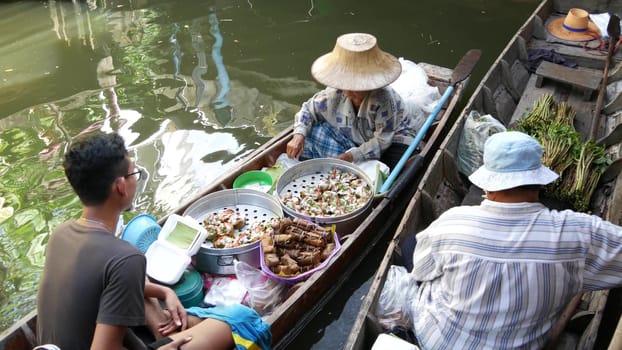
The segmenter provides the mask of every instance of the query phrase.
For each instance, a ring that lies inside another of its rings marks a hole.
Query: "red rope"
[[[591,34],[594,38],[593,40],[587,41],[583,43],[583,47],[586,52],[593,55],[600,56],[606,56],[608,53],[608,46],[609,42],[605,42],[600,35],[596,33]],[[622,42],[622,36],[618,38],[618,39],[614,45],[613,54],[617,52]],[[598,45],[591,47],[588,44],[597,39]]]
[[[594,38],[591,40],[587,41],[583,43],[583,47],[586,52],[592,55],[601,56],[605,56],[608,54],[606,46],[606,44],[602,39],[602,38],[598,33],[590,32],[590,35]],[[598,44],[594,47],[590,47],[588,43],[594,42],[592,41],[596,40]]]

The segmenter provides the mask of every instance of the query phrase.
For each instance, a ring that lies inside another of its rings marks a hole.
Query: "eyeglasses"
[[[126,175],[123,176],[126,178],[133,176],[135,177],[137,181],[141,180],[143,173],[143,169],[139,169],[135,171]]]

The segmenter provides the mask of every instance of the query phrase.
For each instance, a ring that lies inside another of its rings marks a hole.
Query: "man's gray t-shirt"
[[[129,243],[120,239],[101,229],[85,227],[75,222],[68,222],[59,226],[52,234],[46,248],[46,260],[37,301],[38,313],[37,332],[39,344],[52,343],[64,350],[89,349],[93,339],[96,323],[129,326],[145,324],[144,291],[146,260],[143,254]]]

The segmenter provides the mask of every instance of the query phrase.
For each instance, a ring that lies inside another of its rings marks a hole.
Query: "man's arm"
[[[313,126],[319,124],[323,121],[325,121],[324,114],[327,113],[328,103],[328,95],[326,89],[318,92],[305,102],[302,105],[300,110],[294,115],[294,133],[303,135],[303,136],[307,137]]]
[[[97,323],[93,339],[90,350],[111,350],[124,349],[123,345],[123,341],[127,328],[126,326],[121,326]]]
[[[430,281],[438,278],[441,274],[441,269],[437,266],[438,262],[434,258],[432,252],[433,250],[432,245],[432,241],[426,231],[422,231],[417,236],[417,241],[413,255],[413,268],[411,272],[413,278],[419,282]],[[430,230],[429,226],[426,230]]]

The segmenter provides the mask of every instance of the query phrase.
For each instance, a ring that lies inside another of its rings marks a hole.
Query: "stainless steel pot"
[[[192,217],[201,223],[210,214],[229,208],[235,210],[239,215],[243,215],[248,223],[252,220],[266,220],[283,217],[283,212],[279,202],[275,197],[259,191],[250,189],[227,189],[212,193],[201,198],[187,208],[184,214]],[[227,275],[234,274],[234,261],[243,261],[253,266],[260,268],[261,259],[259,250],[260,242],[258,241],[243,246],[232,248],[214,248],[211,242],[205,241],[195,256],[195,266],[197,270],[214,274]]]
[[[283,211],[290,216],[302,218],[320,225],[327,226],[335,224],[337,233],[342,236],[352,233],[364,219],[367,213],[371,212],[375,189],[371,180],[364,171],[352,163],[332,158],[318,158],[304,161],[289,168],[279,178],[276,185],[276,192]],[[311,216],[300,213],[285,205],[282,197],[286,194],[290,192],[298,193],[304,186],[311,185],[316,185],[322,177],[327,176],[334,168],[356,175],[370,186],[372,195],[368,199],[362,206],[346,214],[335,216]]]

